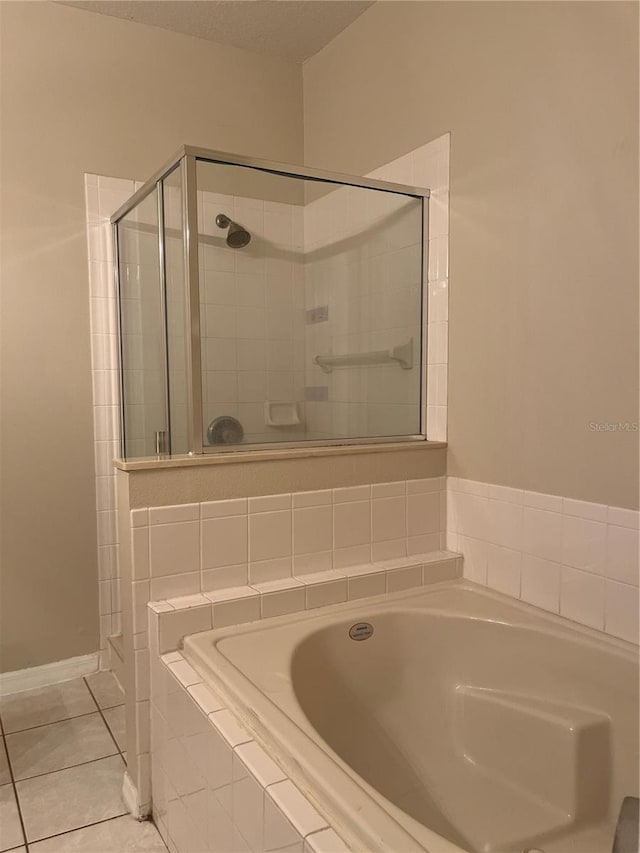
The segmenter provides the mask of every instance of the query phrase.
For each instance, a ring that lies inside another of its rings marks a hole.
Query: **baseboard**
[[[98,652],[90,654],[22,670],[4,673],[0,673],[0,696],[48,686],[90,674],[98,670]]]

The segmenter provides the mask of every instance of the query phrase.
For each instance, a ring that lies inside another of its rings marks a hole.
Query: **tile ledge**
[[[165,600],[148,602],[148,607],[159,615],[173,612],[181,612],[199,606],[205,606],[225,602],[234,602],[271,593],[315,586],[359,576],[379,573],[392,574],[403,569],[449,561],[461,558],[461,554],[447,549],[421,553],[404,558],[396,558],[385,561],[365,563],[352,566],[293,576],[255,584],[221,589]]]

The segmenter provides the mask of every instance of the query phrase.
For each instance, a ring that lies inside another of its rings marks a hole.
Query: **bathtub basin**
[[[186,637],[183,654],[246,724],[354,851],[491,852],[517,853],[533,847],[549,853],[609,853],[623,796],[638,796],[638,657],[636,648],[461,580],[416,590]],[[367,639],[351,639],[350,628],[364,622],[374,630],[357,628],[351,633]]]

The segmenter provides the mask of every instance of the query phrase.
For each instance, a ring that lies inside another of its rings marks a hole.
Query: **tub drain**
[[[365,640],[371,637],[374,631],[373,627],[370,623],[364,622],[359,622],[351,626],[349,633],[350,639],[358,641]]]
[[[537,848],[527,848],[523,850],[523,853],[544,853],[543,849]]]

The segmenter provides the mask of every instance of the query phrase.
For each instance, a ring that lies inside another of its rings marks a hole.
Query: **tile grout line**
[[[128,811],[123,813],[124,814],[116,815],[112,817],[82,825],[73,829],[43,837],[31,842],[33,844],[39,843],[45,841],[58,837],[63,837],[72,833],[120,819],[129,815]],[[11,853],[10,849],[7,853]]]
[[[122,751],[113,733],[110,728],[108,723],[104,715],[103,710],[100,706],[92,690],[87,681],[86,677],[82,677],[96,706],[103,722],[119,754],[122,756]],[[118,705],[112,707],[122,707]],[[104,710],[110,710],[109,708]]]
[[[51,770],[16,780],[16,785],[28,781],[50,775],[71,770],[101,761],[116,757],[122,754],[118,751],[107,755],[81,762],[54,770]]]
[[[17,730],[5,733],[5,737],[10,737],[16,734],[20,734],[29,731],[33,731],[36,729],[59,724],[79,719],[90,716],[96,713],[96,711],[90,711],[62,719],[27,727],[27,728]],[[116,708],[120,706],[112,706]]]
[[[4,728],[0,715],[0,733],[2,737],[2,743],[5,753],[13,792],[15,800],[26,853],[29,853],[29,846],[26,833],[25,825],[19,798],[8,748],[6,742],[6,737],[4,732]]]

